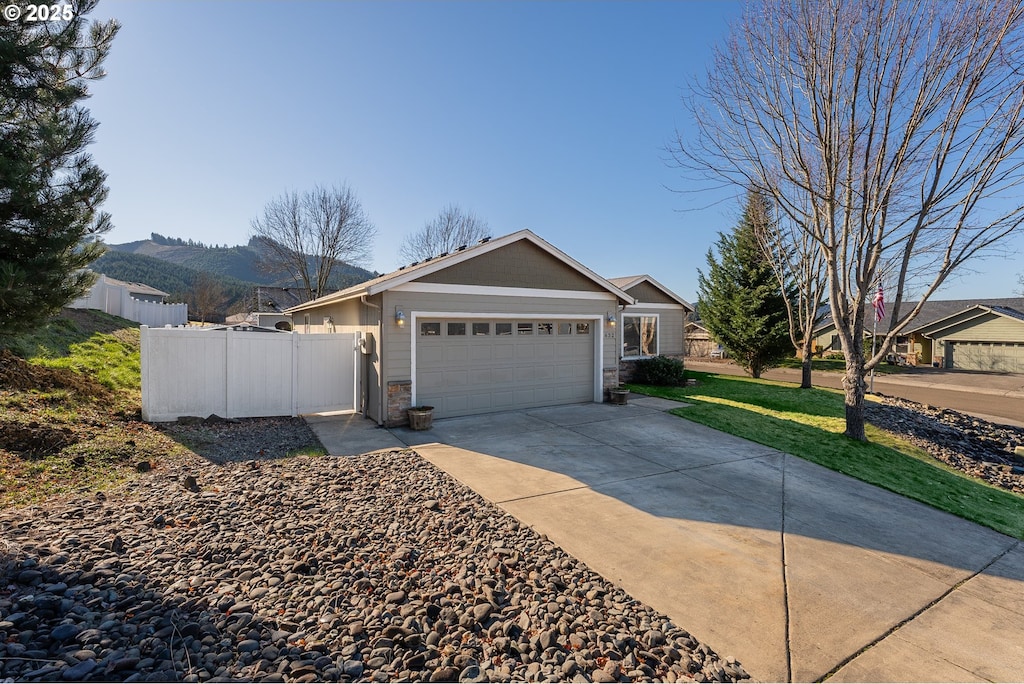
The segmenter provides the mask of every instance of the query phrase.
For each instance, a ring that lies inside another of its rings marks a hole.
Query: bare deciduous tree
[[[454,251],[461,246],[473,244],[483,238],[490,237],[489,227],[486,222],[471,212],[463,211],[458,205],[450,204],[443,208],[435,219],[429,222],[420,230],[407,236],[399,249],[400,259],[407,263],[422,261],[427,258]]]
[[[199,275],[193,283],[192,287],[187,296],[187,303],[190,310],[204,324],[210,319],[212,315],[226,303],[227,298],[223,289],[219,282],[209,274],[204,272]]]
[[[883,360],[898,335],[947,277],[968,260],[987,253],[1024,222],[1024,208],[1015,189],[1024,179],[1024,56],[1021,0],[964,0],[957,2],[911,2],[903,0],[765,0],[750,4],[685,104],[693,116],[692,139],[679,133],[671,149],[680,166],[703,177],[769,193],[781,211],[822,250],[828,279],[829,304],[846,359],[845,387],[846,435],[864,441],[864,374]],[[885,272],[891,322],[874,354],[864,359],[865,303],[878,286]],[[916,294],[918,303],[906,316],[900,316],[900,306]]]
[[[266,251],[263,264],[271,271],[286,273],[306,291],[307,298],[312,299],[322,295],[326,290],[334,268],[341,261],[358,265],[369,257],[376,230],[352,190],[346,186],[331,188],[317,187],[301,195],[296,192],[287,193],[267,203],[262,216],[251,221],[252,237],[258,238]]]
[[[812,359],[814,340],[813,331],[822,306],[826,303],[827,280],[823,253],[808,233],[788,220],[762,220],[755,220],[758,240],[765,258],[774,272],[784,299],[789,323],[790,340],[797,355],[801,360],[801,389],[812,388]]]

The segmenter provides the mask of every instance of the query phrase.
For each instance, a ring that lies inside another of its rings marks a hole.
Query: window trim
[[[620,356],[621,360],[636,360],[648,358],[652,358],[659,355],[661,347],[660,340],[661,331],[660,318],[660,314],[655,313],[635,312],[622,312],[620,316],[621,323],[620,328],[619,344]],[[626,317],[634,317],[638,318],[647,317],[655,319],[655,353],[647,355],[641,354],[627,356],[622,353],[625,347]]]

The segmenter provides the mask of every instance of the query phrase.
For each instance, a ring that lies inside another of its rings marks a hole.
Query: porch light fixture
[[[402,328],[405,324],[406,317],[404,313],[401,308],[396,306],[395,317],[395,321],[398,326]]]
[[[615,327],[616,323],[616,316],[614,312],[607,312],[606,317],[606,321],[609,327]]]

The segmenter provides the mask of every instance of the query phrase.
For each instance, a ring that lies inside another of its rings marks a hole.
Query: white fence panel
[[[293,409],[291,371],[293,347],[291,334],[227,331],[209,331],[212,335],[226,335],[228,347],[227,400],[230,417],[286,416],[294,414]]]
[[[155,329],[142,326],[141,331],[141,363],[143,420],[166,421],[185,415],[205,416],[215,414],[226,417],[227,349],[224,336],[213,335],[206,331],[185,329]]]
[[[180,325],[186,325],[188,321],[187,304],[183,303],[170,304],[140,300],[128,296],[122,303],[121,317],[149,326]]]
[[[188,321],[187,305],[183,303],[170,304],[133,298],[126,286],[111,284],[105,275],[100,275],[88,293],[84,296],[68,304],[68,308],[95,309],[149,326],[186,325]]]
[[[325,407],[348,402],[353,408],[356,404],[356,356],[355,345],[356,337],[354,333],[340,334],[292,334],[299,344],[299,352],[296,357],[295,377],[298,390],[296,412],[302,414],[333,410]],[[339,353],[339,342],[331,339],[339,337],[352,340],[348,343],[349,354]]]
[[[294,416],[304,413],[354,410],[356,366],[355,333],[304,335],[294,333],[267,333],[227,330],[201,330],[182,328],[152,328],[141,326],[143,420],[158,422],[175,420],[184,415],[205,417],[212,414],[230,418],[278,416]]]

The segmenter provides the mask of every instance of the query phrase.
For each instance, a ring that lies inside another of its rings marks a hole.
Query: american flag
[[[872,300],[872,304],[874,308],[876,321],[881,321],[885,315],[885,306],[882,286],[880,285],[876,294]]]

